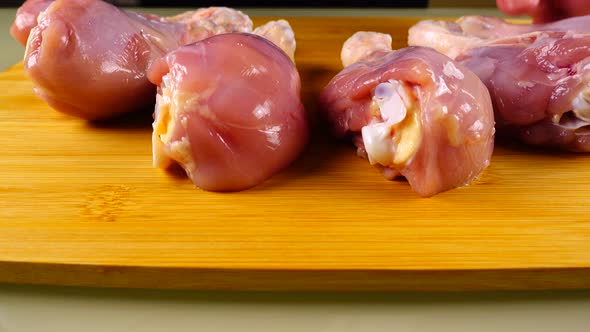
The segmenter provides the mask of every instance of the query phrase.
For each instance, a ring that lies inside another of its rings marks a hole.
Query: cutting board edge
[[[590,267],[578,268],[545,268],[466,270],[327,270],[262,269],[216,268],[147,267],[135,266],[108,266],[19,262],[0,262],[0,281],[5,283],[118,288],[145,288],[168,289],[245,291],[472,291],[517,290],[578,289],[590,289]]]

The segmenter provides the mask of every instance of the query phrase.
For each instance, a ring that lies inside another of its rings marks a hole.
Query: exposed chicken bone
[[[419,108],[415,99],[411,97],[408,85],[396,80],[389,80],[388,82],[380,83],[375,89],[371,104],[372,108],[381,115],[383,122],[374,122],[362,127],[362,136],[369,161],[372,165],[379,164],[383,166],[390,166],[394,164],[401,164],[407,162],[415,152],[420,142],[420,129]]]

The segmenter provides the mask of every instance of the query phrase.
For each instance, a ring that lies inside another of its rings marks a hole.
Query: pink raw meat
[[[90,120],[107,118],[153,105],[156,89],[147,79],[146,70],[154,60],[182,45],[197,41],[215,34],[230,31],[251,31],[252,24],[248,17],[241,13],[227,8],[210,8],[188,13],[180,19],[166,19],[119,9],[105,2],[97,0],[57,0],[39,14],[38,25],[31,30],[25,55],[25,70],[35,85],[35,92],[56,110]]]
[[[54,0],[26,0],[23,4],[17,11],[15,19],[10,29],[11,34],[21,45],[26,46],[27,40],[31,29],[37,25],[37,16],[48,7]]]
[[[308,141],[309,133],[308,119],[300,99],[300,79],[294,64],[284,51],[266,39],[252,34],[232,33],[218,35],[173,51],[156,61],[149,70],[149,79],[158,86],[153,138],[154,167],[166,168],[175,162],[183,167],[193,182],[200,188],[211,191],[235,191],[250,188],[262,182],[286,167],[299,156]]]
[[[340,137],[351,136],[361,156],[366,156],[372,164],[382,169],[387,178],[403,175],[417,193],[426,197],[457,187],[469,184],[489,165],[493,147],[494,125],[492,107],[488,91],[479,79],[469,70],[445,56],[429,48],[412,47],[395,51],[391,50],[391,37],[381,33],[359,32],[347,40],[342,50],[342,60],[346,68],[335,77],[322,92],[320,99],[321,107],[335,134]]]
[[[516,138],[528,144],[550,147],[579,152],[590,152],[590,16],[572,18],[544,25],[513,25],[496,18],[476,17],[461,18],[457,23],[440,21],[423,21],[410,29],[409,41],[411,45],[430,46],[452,57],[476,73],[488,87],[494,104],[498,133],[503,136]]]
[[[252,30],[252,23],[248,16],[239,11],[224,7],[209,7],[200,9],[193,11],[189,11],[170,17],[160,17],[150,14],[136,13],[148,19],[163,22],[184,24],[192,41],[199,40],[200,34],[204,32],[209,35],[237,31],[246,32]],[[30,32],[37,24],[38,16],[57,0],[26,0],[23,4],[17,11],[14,21],[10,29],[12,36],[24,46],[26,46]],[[185,43],[191,42],[188,39]]]

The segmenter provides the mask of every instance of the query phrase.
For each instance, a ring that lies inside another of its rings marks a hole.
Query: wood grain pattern
[[[187,177],[151,168],[150,112],[109,123],[92,124],[54,112],[33,95],[31,82],[25,78],[20,64],[0,75],[0,125],[2,129],[0,167],[0,282],[39,283],[98,286],[223,289],[344,290],[426,290],[574,288],[590,287],[590,156],[547,152],[500,145],[495,151],[492,164],[476,185],[447,192],[428,199],[419,198],[404,181],[388,182],[364,160],[357,158],[352,147],[322,139],[319,134],[304,156],[289,169],[250,191],[226,194],[210,193],[195,189]],[[393,33],[395,47],[405,47],[406,30],[416,19],[290,18],[298,40],[297,63],[302,76],[304,101],[312,113],[318,92],[341,67],[338,59],[342,42],[356,30],[372,30]]]

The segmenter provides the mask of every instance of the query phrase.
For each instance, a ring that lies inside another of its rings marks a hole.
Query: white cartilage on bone
[[[399,81],[392,80],[379,84],[375,89],[372,104],[378,106],[383,122],[374,122],[363,127],[361,131],[365,148],[369,161],[372,165],[379,164],[386,166],[393,164],[395,149],[392,134],[394,126],[404,120],[408,111],[408,105],[411,105],[411,100],[402,84]]]
[[[397,80],[391,80],[385,83],[381,83],[376,87],[373,99],[379,107],[382,119],[390,124],[396,124],[400,122],[405,118],[407,111],[406,103],[410,102],[405,90]]]

